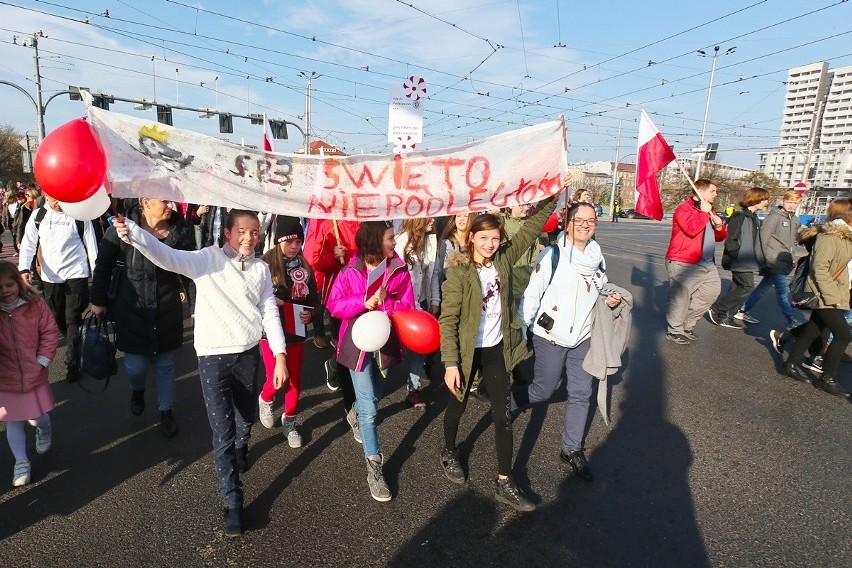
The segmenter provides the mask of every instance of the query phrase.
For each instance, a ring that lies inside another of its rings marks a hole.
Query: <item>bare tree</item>
[[[28,183],[34,180],[32,175],[23,173],[22,154],[22,148],[19,144],[23,137],[10,124],[2,124],[0,127],[0,177],[4,184],[13,181],[23,181]]]

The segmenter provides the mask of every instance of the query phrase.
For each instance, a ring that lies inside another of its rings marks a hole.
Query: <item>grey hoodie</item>
[[[773,208],[762,222],[760,229],[760,237],[763,244],[767,269],[776,273],[787,274],[791,273],[794,267],[795,251],[797,236],[801,223],[795,213],[787,213],[781,208]]]

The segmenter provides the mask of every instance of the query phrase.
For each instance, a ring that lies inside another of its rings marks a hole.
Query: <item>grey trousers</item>
[[[667,320],[669,333],[679,334],[686,330],[691,331],[697,322],[710,307],[719,295],[721,290],[721,281],[715,265],[692,264],[675,261],[667,260],[666,264],[669,281]]]
[[[535,355],[535,369],[533,382],[528,384],[520,384],[513,387],[511,405],[513,410],[550,399],[559,383],[563,370],[566,374],[567,401],[565,406],[564,427],[561,445],[564,452],[579,450],[583,448],[583,441],[593,387],[593,377],[582,368],[582,363],[589,349],[590,340],[586,340],[573,349],[556,345],[537,335],[533,339]]]

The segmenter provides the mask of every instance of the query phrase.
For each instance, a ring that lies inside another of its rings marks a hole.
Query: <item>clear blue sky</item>
[[[570,160],[614,160],[618,119],[623,119],[622,156],[633,162],[639,109],[644,108],[679,154],[699,143],[712,59],[699,57],[696,50],[737,49],[718,60],[705,141],[720,143],[719,161],[753,167],[758,149],[777,146],[787,68],[826,59],[832,68],[852,65],[852,2],[835,0],[719,0],[715,2],[531,0],[350,0],[286,1],[92,0],[14,1],[0,3],[0,78],[35,93],[33,49],[20,45],[36,30],[47,35],[39,41],[44,98],[75,84],[121,97],[150,99],[241,114],[261,112],[303,125],[305,81],[299,72],[320,74],[313,82],[312,119],[314,135],[351,152],[385,153],[391,151],[386,139],[389,86],[411,75],[424,77],[427,85],[423,147],[444,147],[565,115],[568,121]],[[233,135],[219,135],[217,119],[202,119],[189,112],[175,111],[174,126],[257,145],[261,127],[236,119]],[[1,86],[5,95],[0,120],[24,132],[37,130],[32,105],[11,87]],[[48,105],[45,119],[48,130],[84,113],[83,105],[62,95]],[[303,143],[295,130],[288,141],[278,141],[279,151],[293,151]],[[110,110],[140,115],[126,103],[116,103]]]

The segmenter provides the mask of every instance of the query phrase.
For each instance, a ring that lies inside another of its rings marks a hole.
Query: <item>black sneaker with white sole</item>
[[[324,366],[326,377],[327,388],[333,392],[336,392],[340,387],[340,380],[337,369],[337,364],[335,358],[333,357],[325,361]]]

